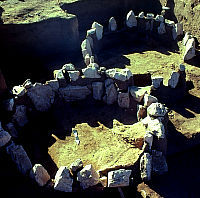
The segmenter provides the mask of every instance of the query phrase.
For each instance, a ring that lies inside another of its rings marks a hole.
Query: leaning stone
[[[116,21],[114,17],[111,17],[109,20],[109,31],[111,31],[112,32],[117,30],[117,25]]]
[[[58,80],[49,80],[51,81],[46,81],[46,83],[45,84],[50,86],[54,92],[57,92],[59,88],[59,84]]]
[[[103,26],[100,24],[96,22],[95,22],[91,25],[93,26],[91,27],[96,29],[96,34],[97,40],[101,40],[103,36]]]
[[[147,109],[148,116],[149,115],[155,117],[164,117],[167,112],[167,111],[163,104],[156,102],[157,103],[152,103]]]
[[[137,20],[133,11],[132,10],[130,11],[129,12],[126,17],[126,23],[127,27],[132,28],[132,27],[136,27],[137,25]]]
[[[118,97],[118,93],[114,84],[110,84],[110,85],[106,87],[106,103],[110,105],[115,103],[116,102]]]
[[[125,93],[119,92],[118,97],[118,103],[119,107],[124,108],[129,108],[130,102],[129,93]]]
[[[98,69],[95,67],[91,67],[87,66],[89,67],[82,69],[83,75],[84,73],[85,78],[101,78],[101,77],[98,73]]]
[[[87,67],[90,63],[90,55],[88,54],[87,53],[84,59],[84,61]]]
[[[130,93],[133,97],[135,101],[140,102],[141,102],[143,98],[146,93],[150,94],[151,92],[151,86],[142,87],[132,86],[130,88],[129,86],[129,91]]]
[[[176,88],[177,85],[179,81],[179,78],[180,74],[178,72],[172,71],[170,78],[168,81],[168,86],[170,86],[172,88]]]
[[[71,63],[67,63],[69,64],[66,64],[62,66],[62,70],[71,71],[75,71],[75,66]]]
[[[23,96],[26,92],[26,90],[23,86],[19,85],[21,86],[14,86],[12,90],[12,93],[17,96],[19,97]]]
[[[30,177],[34,180],[36,181],[39,186],[44,186],[50,179],[50,177],[46,169],[40,164],[35,164],[31,170],[30,173]]]
[[[162,15],[157,15],[155,18],[155,20],[160,22],[164,22],[165,19],[164,18]]]
[[[98,173],[96,172],[92,166],[93,165],[87,165],[79,172],[78,172],[77,176],[77,180],[79,181],[82,188],[85,189],[91,186],[93,186],[99,183],[100,182]]]
[[[140,12],[138,16],[140,18],[144,18],[145,17],[144,12]]]
[[[7,153],[11,155],[11,158],[17,166],[18,170],[24,175],[25,175],[29,172],[32,167],[31,161],[30,160],[26,152],[23,147],[24,146],[18,145],[16,145],[13,143],[6,148],[7,149]]]
[[[141,178],[146,181],[150,181],[151,180],[152,166],[152,156],[148,153],[144,153],[140,160],[140,168]]]
[[[73,172],[77,172],[75,171],[79,170],[83,168],[83,163],[81,159],[77,159],[77,160],[73,162],[70,166],[70,170]]]
[[[155,120],[150,120],[152,121],[148,123],[148,131],[149,131],[157,137],[158,137],[159,140],[160,138],[163,139],[165,138],[165,128],[162,122],[161,122],[157,119],[153,119]]]
[[[36,109],[38,111],[44,112],[49,110],[52,104],[54,103],[55,93],[51,87],[52,86],[47,85],[43,84],[45,85],[39,83],[35,83],[27,92],[28,97],[30,98]]]
[[[75,81],[78,80],[79,76],[80,76],[80,72],[78,71],[68,71],[69,76],[71,80],[71,81]]]
[[[3,130],[1,130],[0,133],[0,147],[3,147],[4,146],[10,141],[11,137],[9,133]]]
[[[108,187],[120,187],[129,186],[129,179],[132,171],[130,170],[121,169],[117,170],[108,172]]]
[[[13,123],[11,122],[7,124],[6,127],[9,133],[12,137],[17,138],[18,137],[18,133]]]
[[[191,33],[187,32],[186,33],[184,37],[182,42],[185,47],[189,39],[193,38],[192,37]]]
[[[163,84],[163,77],[159,76],[155,76],[153,77],[152,78],[152,83],[153,87],[157,89],[158,88]]]
[[[96,100],[101,100],[103,95],[104,89],[104,84],[101,82],[94,82],[92,83],[93,93],[93,98]]]
[[[137,119],[139,122],[142,118],[143,120],[147,115],[147,109],[141,105],[138,105],[137,112]]]
[[[87,96],[91,94],[91,91],[89,90],[87,86],[74,86],[68,85],[68,86],[64,88],[60,88],[59,91],[60,96],[67,102],[81,100],[85,99]]]
[[[158,28],[158,34],[160,34],[161,35],[166,33],[166,31],[165,24],[162,22],[161,22],[159,27]]]
[[[151,95],[147,94],[145,94],[144,97],[144,105],[145,107],[149,107],[152,103],[154,103],[158,102],[158,99],[155,97]]]
[[[26,106],[24,105],[17,105],[16,107],[16,111],[14,115],[13,116],[13,121],[14,121],[21,127],[22,127],[26,124],[28,123],[28,119],[26,113]]]
[[[153,173],[158,174],[156,175],[161,175],[167,172],[168,172],[168,167],[165,156],[162,153],[162,152],[154,150],[152,152],[152,169]]]
[[[196,56],[195,51],[195,42],[194,38],[192,38],[188,40],[186,44],[184,56],[183,57],[185,61],[189,60]]]
[[[61,166],[57,172],[55,176],[55,180],[54,189],[60,191],[68,192],[72,192],[72,187],[73,179],[71,177],[69,169],[65,166]]]
[[[81,47],[82,51],[85,50],[88,52],[86,54],[90,54],[88,55],[92,56],[92,52],[89,40],[87,39],[86,39],[82,42]],[[85,58],[85,55],[84,57],[85,54],[83,54],[83,58]]]

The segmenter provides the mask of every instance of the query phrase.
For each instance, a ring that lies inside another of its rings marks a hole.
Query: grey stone
[[[94,63],[95,59],[94,61],[94,56],[91,56],[90,59],[90,64]]]
[[[195,42],[194,38],[190,38],[192,39],[188,39],[188,40],[185,47],[185,51],[183,57],[185,61],[189,60],[196,56],[195,51],[196,51],[195,46]]]
[[[178,72],[174,71],[172,71],[170,78],[168,81],[168,86],[170,86],[172,88],[176,88],[177,85],[179,81],[180,74]]]
[[[163,22],[165,21],[164,17],[161,15],[157,15],[155,18],[156,21]]]
[[[89,66],[90,67],[94,68],[99,69],[99,65],[96,63],[90,63]]]
[[[156,102],[157,103],[152,103],[147,109],[147,111],[148,115],[156,117],[164,117],[167,112],[167,111],[163,104]]]
[[[54,103],[55,93],[52,88],[48,84],[44,84],[36,83],[28,90],[27,94],[29,98],[30,98],[36,109],[38,111],[44,112],[49,110],[52,104]]]
[[[186,32],[185,36],[184,37],[182,42],[185,47],[186,45],[188,41],[188,40],[192,38],[192,36],[190,32]]]
[[[168,26],[175,26],[175,22],[167,19],[165,19],[165,24]]]
[[[130,10],[126,17],[126,23],[127,27],[132,28],[132,27],[136,27],[137,25],[137,20],[133,11],[132,9],[131,12]]]
[[[71,63],[67,63],[69,64],[66,64],[62,66],[62,70],[71,71],[75,71],[75,66]]]
[[[96,67],[92,67],[88,66],[87,68],[82,69],[83,75],[84,73],[85,78],[101,78],[101,77],[98,73],[98,69]]]
[[[147,13],[146,19],[153,19],[154,18],[154,14],[152,13]]]
[[[68,86],[64,88],[60,88],[59,91],[60,96],[67,102],[81,100],[85,99],[87,96],[91,94],[91,91],[89,90],[87,86],[74,86],[68,85]]]
[[[50,179],[50,177],[46,169],[40,164],[35,164],[31,170],[30,173],[30,177],[34,180],[36,181],[39,186],[44,186]]]
[[[73,172],[77,172],[76,171],[83,168],[83,163],[81,159],[77,159],[77,160],[73,162],[70,166],[70,170]]]
[[[158,28],[158,34],[160,34],[161,35],[166,33],[166,31],[165,24],[162,22],[161,22],[159,27]]]
[[[148,153],[144,153],[140,160],[140,168],[141,178],[146,181],[150,181],[151,180],[152,166],[152,156]]]
[[[26,106],[24,105],[17,105],[16,107],[16,111],[14,115],[13,116],[13,121],[15,121],[18,125],[18,126],[22,127],[26,124],[28,123],[28,119],[26,113]]]
[[[163,84],[163,77],[159,76],[155,76],[150,79],[152,79],[152,83],[153,87],[157,89],[158,88],[162,85],[160,84]]]
[[[117,170],[108,172],[108,187],[120,187],[129,186],[129,179],[132,171],[130,170],[122,169]]]
[[[18,133],[13,123],[11,122],[7,124],[6,127],[9,133],[12,137],[17,138],[18,137]]]
[[[132,95],[135,101],[140,102],[141,102],[143,98],[146,93],[150,94],[151,92],[151,86],[141,87],[134,86],[130,86],[129,89],[130,94]]]
[[[94,47],[94,42],[92,37],[90,36],[85,37],[89,40],[90,46],[92,50]]]
[[[79,76],[80,76],[80,72],[78,71],[68,71],[69,76],[71,80],[71,81],[75,81],[78,80]]]
[[[106,70],[106,75],[111,78],[118,80],[123,81],[129,80],[133,75],[131,71],[127,68],[123,69],[119,69],[119,70],[114,69],[110,69]]]
[[[119,107],[124,108],[129,108],[130,104],[130,102],[129,93],[125,93],[119,92],[118,95],[118,103]]]
[[[158,99],[155,97],[151,95],[147,94],[145,94],[144,97],[144,105],[145,107],[149,107],[152,103],[158,102]]]
[[[0,147],[2,147],[6,145],[11,139],[11,138],[10,134],[6,131],[2,130],[0,130]]]
[[[87,53],[84,59],[84,61],[87,67],[90,63],[90,55],[88,54]]]
[[[95,21],[92,25],[92,29],[95,28],[96,30],[96,36],[97,40],[101,40],[103,36],[103,26],[100,24],[96,22]]]
[[[144,143],[145,141],[148,145],[150,150],[151,150],[153,142],[153,135],[149,132],[147,131],[144,137]]]
[[[57,172],[55,176],[55,180],[54,189],[60,191],[68,192],[72,192],[72,188],[73,180],[71,177],[69,169],[65,166],[61,166]]]
[[[109,78],[110,79],[106,79],[105,82],[105,87],[107,87],[111,85],[112,84],[114,84],[114,80]]]
[[[91,186],[93,186],[99,183],[100,181],[98,173],[95,171],[92,165],[87,165],[79,172],[78,172],[77,176],[77,180],[79,181],[82,188],[85,189]]]
[[[181,64],[179,66],[179,70],[183,72],[185,71],[185,65]]]
[[[116,102],[118,97],[118,93],[114,84],[110,84],[110,85],[106,87],[106,96],[105,100],[106,98],[106,103],[110,105],[115,103]]]
[[[59,88],[59,84],[58,80],[49,80],[51,81],[46,81],[45,85],[46,84],[49,85],[55,93],[56,92],[57,92]]]
[[[144,12],[140,12],[138,16],[140,18],[144,18],[145,17]]]
[[[109,31],[111,31],[112,32],[117,30],[117,25],[116,21],[114,17],[111,17],[109,20]]]
[[[13,143],[6,148],[7,149],[7,153],[11,156],[11,158],[17,166],[18,170],[24,175],[25,175],[31,170],[32,166],[32,164],[27,154],[22,145],[16,145]]]
[[[182,23],[179,23],[175,24],[175,25],[177,36],[183,35],[183,24]]]
[[[23,96],[26,92],[26,90],[23,86],[19,85],[20,86],[14,86],[12,90],[12,93],[17,96],[19,97]]]
[[[103,82],[94,82],[92,83],[93,93],[93,98],[96,100],[101,100],[104,92],[104,86]]]
[[[92,28],[88,30],[87,31],[87,37],[90,37],[94,39],[95,37],[96,39],[96,28]]]
[[[91,56],[92,56],[92,51],[89,40],[87,39],[86,39],[82,42],[81,46],[83,57],[84,59],[87,53],[88,54]]]
[[[177,36],[176,26],[174,25],[172,29],[172,36],[173,40],[176,40],[178,35]]]

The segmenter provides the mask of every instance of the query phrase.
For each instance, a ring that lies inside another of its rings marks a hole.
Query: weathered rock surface
[[[183,24],[182,23],[179,23],[175,24],[175,25],[177,36],[183,35]]]
[[[13,121],[17,123],[20,127],[22,127],[26,124],[28,123],[28,119],[26,113],[27,108],[26,107],[25,105],[17,105],[16,107],[16,111],[14,115],[13,116]]]
[[[138,101],[136,102],[141,102],[143,98],[146,93],[150,94],[151,92],[151,86],[141,87],[131,86],[130,88],[129,86],[129,91],[132,96],[133,96],[134,100]]]
[[[147,94],[145,94],[144,97],[144,105],[145,107],[149,107],[152,103],[154,103],[158,102],[158,99],[155,97],[151,95]]]
[[[74,86],[68,85],[68,86],[64,88],[60,88],[59,91],[60,96],[67,102],[79,100],[83,100],[84,99],[89,95],[91,94],[91,92],[88,88],[87,86]]]
[[[196,51],[195,46],[195,42],[194,38],[192,38],[188,40],[185,47],[184,58],[185,61],[189,60],[196,56],[195,51]]]
[[[90,55],[88,54],[87,53],[84,59],[84,61],[87,67],[90,63]]]
[[[156,117],[164,117],[167,112],[167,111],[163,104],[156,102],[157,103],[152,103],[147,109],[147,111],[148,115]]]
[[[7,147],[7,153],[10,154],[12,159],[17,166],[18,170],[24,175],[26,175],[30,170],[32,168],[32,164],[27,154],[22,145],[16,145],[13,143]]]
[[[108,187],[118,187],[129,186],[129,179],[132,171],[130,170],[121,169],[117,170],[108,172]]]
[[[164,22],[165,19],[164,18],[162,15],[157,15],[155,18],[155,20],[160,22]]]
[[[130,102],[129,93],[125,93],[119,92],[118,95],[118,103],[119,107],[124,108],[129,108]]]
[[[93,98],[96,100],[101,100],[104,92],[104,86],[103,82],[94,82],[92,83],[93,93]]]
[[[111,31],[112,32],[117,30],[117,25],[116,21],[114,17],[111,17],[109,20],[109,31]]]
[[[77,172],[76,171],[83,168],[83,163],[81,159],[77,159],[77,160],[73,162],[70,166],[70,170],[73,172]]]
[[[95,27],[96,31],[96,36],[97,40],[101,40],[103,36],[103,26],[100,24],[96,22],[95,21],[92,25],[93,30]]]
[[[127,27],[132,28],[132,27],[136,27],[137,25],[137,20],[133,11],[132,10],[130,11],[129,12],[126,17],[126,23]]]
[[[44,186],[50,179],[50,177],[46,169],[40,164],[35,164],[31,170],[30,173],[30,177],[34,180],[36,181],[39,186]]]
[[[176,88],[177,85],[179,81],[179,78],[180,74],[178,72],[172,71],[170,78],[168,81],[168,86],[170,86],[172,88]]]
[[[72,187],[73,179],[71,178],[69,169],[65,166],[61,166],[57,172],[55,176],[55,180],[54,189],[60,191],[68,192],[72,192]]]
[[[101,78],[101,77],[98,73],[98,69],[95,67],[91,67],[89,66],[87,67],[83,69],[82,68],[83,75],[84,73],[85,78]]]
[[[44,112],[49,110],[54,101],[55,93],[51,87],[52,86],[46,85],[44,85],[40,83],[36,83],[28,90],[27,94],[29,98],[30,98],[36,109],[38,111]]]
[[[147,181],[151,180],[152,166],[152,156],[148,153],[144,153],[140,160],[140,166],[141,178],[146,181]]]
[[[93,186],[99,183],[100,182],[98,173],[96,172],[92,166],[93,165],[87,165],[79,172],[78,172],[77,176],[77,180],[79,181],[82,188],[85,189],[91,186]]]

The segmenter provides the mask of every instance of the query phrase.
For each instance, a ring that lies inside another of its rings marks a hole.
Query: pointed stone
[[[117,30],[117,25],[116,21],[114,17],[111,17],[109,20],[109,31],[111,31],[112,32]]]
[[[126,23],[127,27],[132,28],[132,27],[136,27],[137,25],[137,20],[133,11],[132,10],[130,11],[129,12],[126,17]]]
[[[103,36],[103,26],[100,24],[96,22],[95,22],[91,25],[93,26],[91,27],[96,29],[96,34],[97,40],[101,40]]]

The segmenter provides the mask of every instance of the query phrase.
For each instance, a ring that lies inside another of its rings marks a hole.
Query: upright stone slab
[[[185,61],[189,60],[196,56],[195,51],[196,51],[195,46],[195,42],[194,38],[192,38],[188,40],[186,44],[185,49],[184,56],[183,57]]]
[[[124,108],[129,108],[130,104],[130,102],[129,93],[125,93],[119,92],[118,95],[118,103],[119,107]]]
[[[32,166],[31,162],[26,152],[23,147],[24,146],[18,145],[16,145],[13,143],[7,147],[7,153],[10,154],[12,159],[17,166],[18,170],[24,175],[25,175],[31,170]]]
[[[68,192],[72,192],[72,188],[73,180],[71,177],[69,169],[65,166],[61,166],[57,172],[55,176],[55,180],[54,189],[59,191]]]
[[[109,31],[113,32],[117,30],[117,25],[116,21],[114,17],[111,17],[109,20],[109,28],[108,26],[109,30]]]
[[[164,22],[165,21],[164,16],[160,15],[157,15],[155,18],[156,21],[160,22]]]
[[[165,23],[161,22],[159,27],[158,28],[158,34],[160,34],[161,35],[166,33]]]
[[[168,81],[168,86],[170,86],[172,88],[176,88],[177,85],[179,81],[179,78],[180,74],[178,72],[174,71],[172,71],[170,78]]]
[[[18,136],[18,133],[13,123],[11,122],[7,124],[6,127],[6,128],[11,136],[15,138],[19,137]]]
[[[96,172],[92,166],[93,165],[87,165],[79,172],[78,172],[77,176],[77,180],[79,181],[82,188],[85,189],[91,186],[93,186],[99,183],[100,181],[98,173]]]
[[[131,12],[130,10],[126,17],[126,23],[127,27],[131,28],[136,27],[137,27],[137,20],[133,11],[132,9]]]
[[[87,39],[86,39],[82,42],[81,46],[83,58],[85,58],[85,57],[88,53],[91,57],[92,55],[92,51],[89,40]]]
[[[103,36],[103,26],[100,24],[96,22],[95,22],[91,25],[93,26],[91,27],[96,29],[96,36],[97,40],[101,40]]]
[[[151,180],[152,166],[152,156],[148,153],[144,153],[140,160],[140,170],[141,178],[146,181],[150,181]]]
[[[159,88],[163,83],[163,77],[159,76],[155,76],[151,78],[152,80],[152,84],[155,89]]]
[[[18,126],[22,127],[26,124],[28,123],[28,119],[26,114],[26,110],[27,110],[25,105],[17,105],[16,107],[16,111],[14,115],[13,116],[12,120],[18,124]]]
[[[104,86],[103,82],[94,82],[92,83],[93,93],[93,97],[95,100],[99,100],[99,102],[102,98],[104,91]]]
[[[38,185],[40,186],[44,186],[50,179],[50,177],[46,169],[40,164],[35,164],[31,170],[30,173],[30,177],[34,180],[35,180]]]
[[[108,172],[108,187],[120,187],[129,186],[129,179],[132,171],[130,170],[122,169],[117,170]]]
[[[118,93],[114,84],[110,84],[110,85],[106,87],[106,94],[105,99],[104,99],[106,103],[110,105],[115,103],[116,102],[118,97]]]

